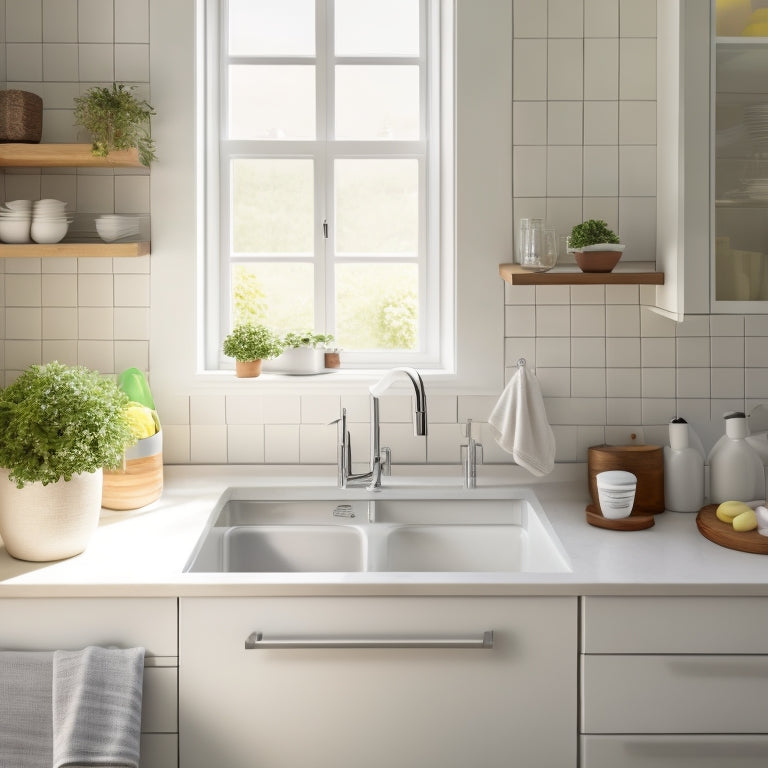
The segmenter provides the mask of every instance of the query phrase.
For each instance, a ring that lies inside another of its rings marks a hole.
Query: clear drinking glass
[[[538,272],[548,271],[556,264],[558,253],[558,240],[556,231],[552,228],[544,228],[542,219],[532,219],[521,260],[521,266],[526,269]]]

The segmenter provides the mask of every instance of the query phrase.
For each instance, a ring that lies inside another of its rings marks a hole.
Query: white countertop
[[[656,516],[653,528],[631,532],[604,530],[586,524],[585,507],[589,500],[585,464],[558,465],[551,476],[537,479],[518,467],[500,465],[479,467],[479,489],[520,484],[533,490],[570,559],[571,573],[453,574],[353,573],[333,574],[281,574],[183,573],[183,569],[219,496],[227,487],[259,485],[335,485],[334,467],[166,466],[163,498],[141,510],[130,512],[103,511],[100,524],[84,554],[56,563],[31,563],[15,560],[0,545],[0,598],[59,596],[131,596],[358,595],[392,594],[435,595],[586,595],[591,594],[768,595],[768,557],[725,549],[707,540],[697,530],[694,514],[666,512]],[[460,487],[458,466],[395,467],[395,475],[383,482],[405,488],[428,485]]]

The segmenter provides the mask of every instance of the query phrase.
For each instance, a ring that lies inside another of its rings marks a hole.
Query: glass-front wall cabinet
[[[713,102],[714,106],[713,156],[714,236],[714,300],[723,309],[729,309],[720,302],[751,302],[742,311],[765,311],[763,302],[768,302],[768,0],[715,0],[715,22]]]

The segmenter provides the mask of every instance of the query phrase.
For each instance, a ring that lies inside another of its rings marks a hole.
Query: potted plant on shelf
[[[269,367],[277,372],[300,375],[314,374],[322,372],[325,368],[325,346],[334,340],[331,334],[316,334],[310,331],[295,332],[291,331],[282,336],[283,352]]]
[[[283,351],[283,344],[279,336],[266,326],[247,322],[235,326],[232,331],[225,339],[223,345],[223,351],[226,356],[234,358],[236,362],[236,376],[242,378],[250,378],[260,376],[263,360],[276,357]]]
[[[583,272],[611,272],[621,257],[625,246],[621,244],[618,236],[608,226],[604,220],[589,219],[573,227],[568,242],[568,252],[573,252],[577,263]]]
[[[75,124],[83,126],[92,136],[92,152],[94,156],[105,157],[113,150],[124,150],[136,147],[141,165],[149,166],[156,157],[156,149],[151,134],[150,118],[156,114],[152,106],[145,100],[137,98],[134,92],[136,87],[113,83],[111,88],[105,87],[93,87],[74,100],[75,106],[74,114]]]
[[[114,468],[121,464],[125,447],[135,441],[126,418],[127,395],[112,381],[87,368],[53,362],[31,366],[0,394],[0,534],[10,555],[23,560],[44,561],[68,558],[83,551],[97,525],[101,508],[103,468]]]

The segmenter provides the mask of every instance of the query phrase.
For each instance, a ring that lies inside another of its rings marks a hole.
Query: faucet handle
[[[381,447],[381,460],[382,476],[391,476],[392,470],[391,449],[388,447]]]

